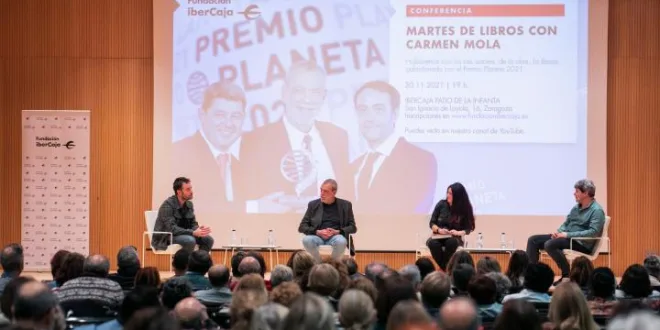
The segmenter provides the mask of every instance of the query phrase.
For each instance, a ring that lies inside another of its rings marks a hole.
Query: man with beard
[[[210,235],[211,229],[205,225],[200,226],[196,220],[192,201],[193,195],[192,185],[190,179],[183,177],[177,177],[173,184],[173,189],[175,194],[164,201],[159,209],[154,231],[161,232],[171,232],[173,237],[173,243],[169,242],[169,235],[163,234],[153,234],[153,246],[159,250],[166,249],[169,244],[179,244],[185,249],[192,251],[196,244],[203,250],[210,251],[213,245],[214,241]]]

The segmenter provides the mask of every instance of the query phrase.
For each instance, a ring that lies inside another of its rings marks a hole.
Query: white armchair
[[[588,257],[592,262],[598,257],[600,253],[605,251],[605,247],[607,247],[607,251],[608,265],[611,269],[611,244],[610,240],[608,236],[608,231],[611,218],[610,216],[606,216],[605,221],[602,232],[600,237],[574,237],[570,238],[569,250],[563,250],[564,254],[569,262],[572,262],[572,260],[580,256]],[[587,240],[596,241],[596,242],[592,251],[590,254],[581,253],[572,249],[573,243],[576,240],[581,240],[585,241]]]
[[[607,247],[608,268],[609,266],[611,269],[611,253],[612,253],[610,240],[608,233],[611,218],[610,216],[606,216],[602,232],[600,237],[571,237],[569,243],[569,248],[562,251],[570,264],[576,257],[582,256],[586,257],[593,262],[599,255],[601,253],[605,251],[605,247]],[[572,249],[573,243],[576,240],[587,240],[596,241],[591,253],[589,254],[579,252]],[[546,251],[542,251],[540,256],[546,258],[550,258]]]
[[[173,236],[171,232],[158,232],[154,231],[155,226],[158,213],[157,211],[145,211],[145,216],[146,228],[147,230],[143,232],[142,241],[142,262],[145,267],[145,253],[147,249],[146,243],[146,239],[148,238],[150,247],[152,252],[157,255],[173,255],[183,247],[179,244],[172,244],[173,240]],[[164,250],[156,250],[153,246],[153,234],[164,234],[169,236],[169,243],[168,247]],[[169,271],[172,272],[172,264],[170,260],[169,265]]]

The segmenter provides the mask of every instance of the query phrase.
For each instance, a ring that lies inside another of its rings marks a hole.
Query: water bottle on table
[[[478,249],[482,249],[484,246],[483,241],[483,237],[482,233],[478,233],[476,243],[476,248]]]
[[[235,246],[238,245],[237,231],[234,229],[231,230],[230,244],[231,246]]]
[[[500,241],[500,248],[503,249],[507,249],[507,246],[506,235],[503,231],[501,234]]]
[[[268,246],[272,246],[271,247],[275,245],[274,231],[271,228],[268,233]]]

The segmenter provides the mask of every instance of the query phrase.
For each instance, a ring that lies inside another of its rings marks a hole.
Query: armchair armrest
[[[609,240],[609,237],[571,237],[569,243],[569,249],[572,250],[573,242],[575,240],[601,240],[601,239],[605,240]]]
[[[146,251],[145,241],[145,237],[155,234],[164,234],[169,236],[169,244],[170,246],[173,242],[173,235],[171,232],[153,231],[144,231],[143,234],[142,238],[143,252]],[[149,242],[151,247],[153,248],[152,239],[154,238],[152,237]],[[143,261],[144,259],[144,252],[143,254]]]

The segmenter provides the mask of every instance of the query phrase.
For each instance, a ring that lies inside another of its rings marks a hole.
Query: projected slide
[[[179,0],[179,6],[173,13],[173,32],[171,177],[186,176],[192,180],[196,211],[208,214],[271,214],[303,212],[308,202],[318,197],[321,183],[331,177],[338,182],[337,196],[352,201],[356,213],[371,215],[401,215],[428,214],[450,184],[459,180],[466,186],[478,215],[565,215],[574,202],[570,199],[573,182],[586,176],[587,17],[587,1],[553,1],[511,0],[505,1],[433,0],[289,1]]]

